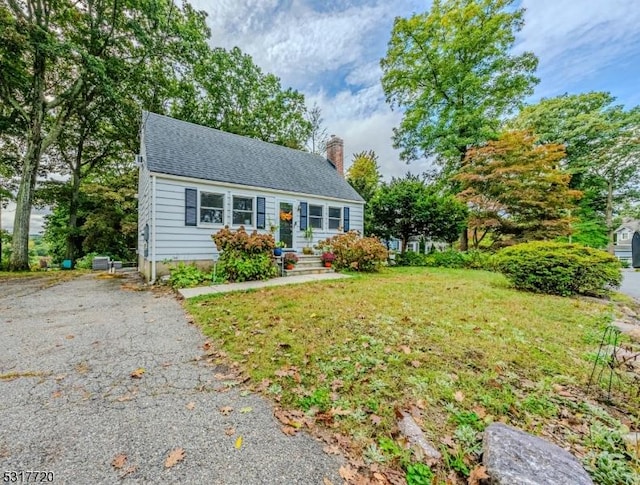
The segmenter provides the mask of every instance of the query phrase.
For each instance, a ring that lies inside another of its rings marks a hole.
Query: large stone
[[[402,418],[398,423],[398,427],[400,431],[406,438],[410,445],[416,446],[420,448],[427,459],[437,460],[441,459],[441,455],[436,449],[427,439],[421,429],[410,414],[402,411]]]
[[[565,450],[547,441],[501,423],[493,423],[485,431],[483,445],[483,463],[490,478],[490,485],[593,485],[593,482],[578,460]]]

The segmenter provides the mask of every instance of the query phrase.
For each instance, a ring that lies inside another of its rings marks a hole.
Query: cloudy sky
[[[401,120],[401,113],[391,110],[385,102],[379,80],[381,73],[378,61],[385,55],[394,17],[426,11],[432,2],[411,0],[192,0],[194,6],[208,12],[213,46],[238,47],[251,55],[259,66],[281,78],[284,87],[290,86],[304,93],[309,107],[316,103],[321,107],[328,132],[340,136],[345,140],[345,163],[347,168],[355,152],[373,149],[379,156],[381,169],[385,178],[403,175],[408,169],[417,174],[427,167],[416,162],[408,166],[400,161],[391,141],[392,129]],[[526,9],[524,29],[518,35],[516,51],[531,50],[540,60],[538,75],[541,79],[531,102],[565,93],[576,93],[598,90],[610,91],[626,107],[640,105],[640,28],[640,3],[636,0],[520,0],[519,5]],[[13,212],[3,212],[2,227],[12,226]],[[35,214],[31,230],[39,232],[42,216]]]
[[[402,0],[195,0],[195,6],[208,12],[213,45],[227,47],[238,46],[253,57],[256,64],[280,77],[284,86],[290,86],[304,93],[309,107],[316,103],[321,107],[328,131],[345,139],[345,164],[349,166],[353,153],[373,149],[378,155],[385,178],[403,174],[409,169],[420,173],[420,164],[407,165],[400,161],[391,141],[392,128],[399,124],[401,113],[391,110],[385,102],[379,80],[381,75],[379,61],[385,54],[394,18],[428,10],[431,1]],[[640,93],[637,80],[640,76],[640,4],[637,0],[521,0],[519,5],[526,9],[525,27],[519,34],[515,50],[532,50],[540,59],[538,76],[542,79],[531,101],[566,93],[578,93],[593,90],[608,90],[628,107],[640,104]]]

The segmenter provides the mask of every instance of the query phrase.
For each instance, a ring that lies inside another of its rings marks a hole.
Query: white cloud
[[[31,213],[29,234],[39,234],[43,232],[44,216],[51,212],[47,209],[36,209],[34,208]],[[7,208],[2,208],[1,219],[1,227],[11,233],[12,233],[14,225],[15,209],[16,208],[15,203],[9,203]]]
[[[556,0],[522,0],[522,6],[526,8],[525,25],[518,37],[517,51],[527,50],[532,51],[540,58],[539,74],[542,79],[541,89],[537,90],[539,95],[551,95],[566,91],[572,84],[592,80],[598,76],[606,76],[607,67],[618,63],[632,52],[636,58],[640,45],[640,31],[636,28],[640,21],[640,9],[635,1],[619,0],[560,1]]]

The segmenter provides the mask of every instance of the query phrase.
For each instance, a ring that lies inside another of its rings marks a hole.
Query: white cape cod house
[[[205,267],[217,259],[217,250],[210,236],[226,225],[233,229],[244,226],[247,231],[272,232],[277,241],[283,241],[289,249],[297,250],[308,244],[303,234],[308,227],[313,228],[313,243],[342,231],[357,230],[362,234],[364,201],[343,177],[343,144],[341,139],[333,136],[328,145],[326,158],[308,153],[143,111],[139,163],[139,221],[138,260],[139,271],[150,281],[167,272],[167,262],[194,262]]]

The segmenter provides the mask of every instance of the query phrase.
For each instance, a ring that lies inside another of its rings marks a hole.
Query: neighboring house
[[[333,136],[327,146],[327,158],[202,126],[143,111],[139,163],[139,235],[138,254],[139,270],[150,281],[167,272],[167,262],[195,262],[201,265],[210,265],[218,256],[211,235],[226,226],[236,230],[242,225],[249,232],[273,233],[276,240],[284,241],[287,248],[297,250],[308,244],[304,231],[309,227],[313,228],[313,243],[343,231],[356,230],[362,233],[364,201],[344,178],[343,141]]]
[[[637,220],[626,218],[618,228],[614,232],[614,253],[618,259],[631,262],[632,258],[632,241],[635,232],[640,232],[640,220]]]

